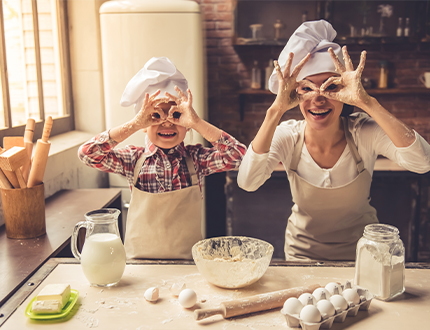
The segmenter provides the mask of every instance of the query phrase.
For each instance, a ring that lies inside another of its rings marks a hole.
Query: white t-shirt
[[[364,163],[364,166],[372,176],[376,158],[381,155],[391,160],[410,171],[418,173],[424,173],[430,170],[430,145],[415,131],[415,142],[408,147],[402,148],[396,147],[385,133],[373,119],[365,113],[359,112],[348,116],[348,127],[352,135],[358,151]],[[285,169],[289,168],[294,147],[297,142],[302,125],[306,125],[305,121],[289,120],[280,124],[276,129],[269,152],[264,154],[258,154],[253,151],[251,143],[240,166],[237,181],[240,188],[249,191],[255,191],[268,179],[275,168],[281,162]],[[304,144],[297,170],[298,175],[307,181],[318,187],[338,187],[349,183],[358,175],[357,166],[347,145],[336,164],[331,169],[324,169],[315,163]]]

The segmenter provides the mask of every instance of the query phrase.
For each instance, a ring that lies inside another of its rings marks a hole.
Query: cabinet
[[[430,187],[430,174],[421,175],[405,171],[374,171],[370,196],[372,205],[376,208],[379,221],[396,226],[405,245],[407,261],[421,261],[426,262],[430,261],[430,244],[429,240],[430,220],[427,216],[428,212],[428,191]],[[284,259],[284,233],[293,204],[287,176],[284,171],[274,171],[270,179],[255,192],[246,192],[237,186],[237,172],[227,172],[226,190],[227,210],[227,235],[241,235],[259,238],[270,242],[275,248],[273,257]]]

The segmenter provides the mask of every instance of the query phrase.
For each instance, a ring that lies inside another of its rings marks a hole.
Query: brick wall
[[[276,59],[283,47],[233,47],[234,21],[234,0],[196,0],[200,3],[203,14],[206,33],[208,76],[208,106],[210,122],[231,134],[244,143],[248,144],[254,137],[264,118],[265,112],[270,104],[274,97],[270,95],[264,96],[247,96],[244,105],[244,119],[240,121],[239,104],[239,90],[250,87],[250,68],[254,60],[258,60],[263,68],[271,57]],[[374,45],[362,47],[368,51],[366,66],[363,75],[377,82],[379,71],[379,60],[388,60],[390,64],[390,87],[420,87],[417,78],[419,74],[425,71],[430,71],[430,44],[423,44],[385,45]],[[430,142],[430,93],[426,94],[377,96],[380,103],[396,116],[415,129]],[[358,63],[362,46],[358,45],[349,47],[354,63]],[[302,119],[299,109],[290,110],[283,119],[291,118]]]

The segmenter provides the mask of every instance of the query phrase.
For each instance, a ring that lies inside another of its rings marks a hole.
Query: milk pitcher
[[[92,286],[107,287],[117,284],[120,280],[123,274],[126,264],[126,256],[124,247],[119,234],[118,225],[118,218],[120,211],[111,207],[92,211],[85,214],[85,221],[80,222],[75,225],[71,240],[71,247],[73,255],[80,261],[85,276]],[[86,232],[84,244],[80,254],[77,247],[78,235],[80,228],[86,228]]]

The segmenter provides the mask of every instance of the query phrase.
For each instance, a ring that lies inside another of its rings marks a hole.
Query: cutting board
[[[106,289],[90,287],[82,272],[80,265],[74,264],[59,264],[41,284],[3,325],[2,330],[31,329],[92,329],[172,329],[217,329],[230,330],[253,329],[288,329],[285,319],[278,309],[228,319],[224,319],[219,315],[200,321],[194,321],[193,310],[183,309],[176,298],[169,293],[170,286],[177,281],[184,281],[188,287],[196,291],[198,298],[197,308],[208,308],[217,307],[220,302],[291,287],[336,281],[344,282],[354,277],[354,268],[346,267],[270,267],[264,276],[256,283],[246,288],[234,290],[221,289],[210,284],[201,276],[194,265],[127,265],[124,275],[118,286]],[[347,329],[420,329],[428,321],[430,313],[430,270],[408,269],[406,273],[407,292],[399,299],[391,302],[383,302],[373,299],[368,312],[360,311],[356,317],[348,317],[344,323],[334,323],[332,330]],[[48,283],[70,283],[72,288],[81,292],[76,306],[68,318],[58,321],[31,321],[24,315],[25,308],[29,301]],[[147,302],[143,296],[146,288],[157,285],[160,289],[160,300],[156,303]]]

